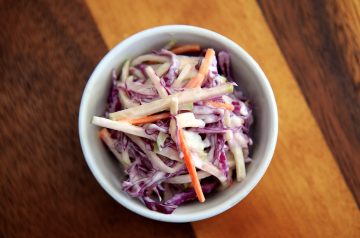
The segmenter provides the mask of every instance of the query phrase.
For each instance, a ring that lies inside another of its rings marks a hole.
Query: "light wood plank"
[[[205,1],[105,1],[87,0],[88,5],[109,48],[131,34],[150,27],[166,24],[190,24],[207,28],[218,32],[232,39],[248,51],[262,67],[269,79],[276,95],[280,119],[280,127],[278,143],[274,159],[266,175],[254,191],[242,202],[230,210],[214,218],[193,223],[194,229],[198,237],[231,237],[235,235],[247,237],[304,236],[318,237],[341,236],[349,237],[359,235],[359,225],[360,221],[359,212],[339,170],[309,109],[266,23],[256,2],[250,1]]]

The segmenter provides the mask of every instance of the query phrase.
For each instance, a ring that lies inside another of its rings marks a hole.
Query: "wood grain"
[[[191,226],[184,224],[179,225],[160,223],[143,218],[125,209],[107,195],[95,181],[83,158],[79,143],[77,124],[78,110],[82,91],[90,74],[107,49],[84,3],[80,1],[0,1],[0,71],[1,75],[0,96],[0,237],[170,237],[193,237]]]
[[[308,107],[299,87],[277,45],[256,2],[252,1],[218,1],[122,1],[113,0],[105,2],[93,0],[86,0],[108,48],[111,47],[126,37],[145,28],[166,24],[189,24],[204,27],[218,32],[232,39],[247,50],[257,61],[268,76],[276,96],[279,111],[280,127],[278,143],[273,161],[265,177],[250,195],[243,201],[228,211],[216,217],[207,220],[192,223],[197,237],[337,237],[360,237],[360,215],[354,199],[349,191],[337,165]]]
[[[360,207],[360,70],[360,1],[327,1],[323,0],[309,1],[259,1],[259,2],[264,14],[285,57],[300,86],[309,106],[319,125],[332,152],[338,163],[343,174]]]

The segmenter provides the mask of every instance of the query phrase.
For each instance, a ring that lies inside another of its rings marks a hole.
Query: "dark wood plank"
[[[105,45],[83,1],[24,1],[1,1],[0,6],[0,109],[0,237],[176,237],[194,237],[191,226],[187,224],[168,224],[152,221],[139,216],[124,208],[108,196],[97,183],[91,174],[83,158],[79,143],[77,125],[79,103],[82,91],[89,76],[94,67],[107,50]]]
[[[297,80],[331,150],[338,163],[343,174],[359,206],[360,204],[360,69],[360,1],[341,1],[311,0],[305,1],[258,0],[264,15],[294,75]]]

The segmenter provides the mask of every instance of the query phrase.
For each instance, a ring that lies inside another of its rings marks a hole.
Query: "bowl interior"
[[[215,215],[231,207],[247,195],[261,178],[270,162],[274,150],[277,133],[277,113],[274,98],[269,84],[265,76],[259,67],[246,52],[234,43],[226,38],[213,32],[198,28],[186,26],[168,26],[148,30],[137,34],[129,38],[118,45],[104,57],[93,73],[85,89],[80,108],[79,129],[81,143],[85,157],[90,168],[99,182],[110,195],[124,206],[137,213],[153,219],[172,222],[184,222],[202,219]],[[234,183],[230,188],[207,197],[206,203],[202,204],[195,202],[182,205],[171,215],[166,215],[155,212],[149,210],[136,199],[131,198],[121,191],[121,182],[124,176],[123,170],[107,150],[98,137],[99,128],[90,123],[92,116],[103,116],[110,84],[110,73],[113,68],[119,70],[125,59],[133,58],[139,55],[161,47],[173,39],[180,43],[197,43],[205,47],[211,47],[217,50],[227,50],[231,55],[233,77],[239,87],[252,102],[254,109],[253,139],[254,143],[251,156],[253,160],[247,167],[247,177],[240,183]]]

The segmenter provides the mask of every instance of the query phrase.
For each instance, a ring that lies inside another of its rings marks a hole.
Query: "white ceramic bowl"
[[[278,130],[278,119],[276,103],[271,87],[265,75],[259,66],[249,54],[234,42],[223,36],[214,32],[197,27],[181,25],[170,25],[149,29],[136,34],[121,42],[108,53],[97,66],[89,79],[82,97],[79,115],[79,132],[82,149],[87,163],[97,180],[107,193],[126,208],[143,216],[160,221],[171,222],[189,222],[209,218],[225,211],[243,199],[256,185],[260,180],[268,167],[273,155],[276,143]],[[252,155],[253,161],[248,165],[246,178],[240,183],[234,183],[230,188],[208,197],[205,203],[201,204],[197,202],[182,205],[171,214],[167,215],[152,211],[147,208],[136,199],[130,197],[121,190],[121,183],[124,175],[121,168],[111,156],[98,137],[99,128],[90,123],[92,116],[97,115],[103,115],[110,86],[110,75],[113,68],[118,69],[125,59],[132,58],[149,51],[163,46],[172,39],[176,39],[179,43],[197,43],[204,47],[211,47],[216,50],[225,49],[231,54],[233,76],[241,89],[254,105],[254,113],[255,123],[252,129],[254,133],[253,140]]]

